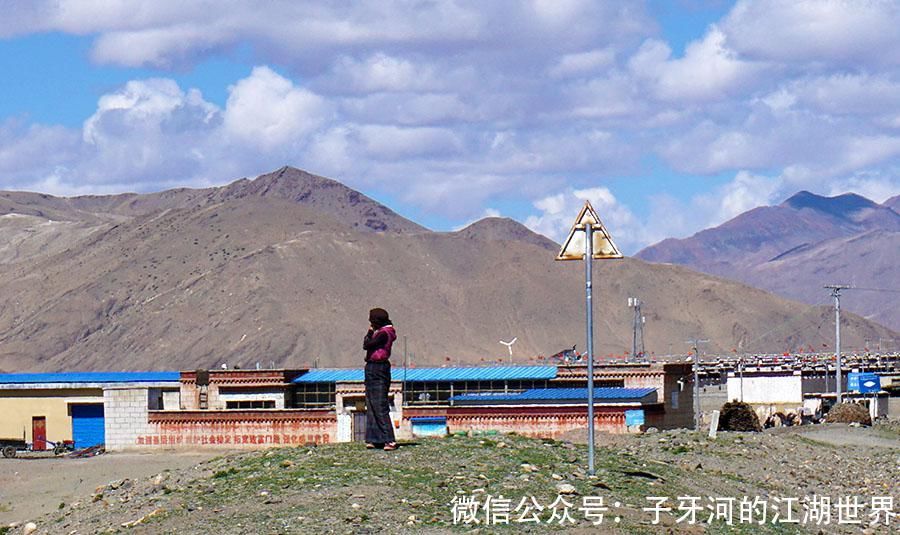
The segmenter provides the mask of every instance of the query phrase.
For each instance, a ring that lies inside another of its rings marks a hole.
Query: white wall
[[[741,394],[741,380],[738,374],[729,374],[727,385],[728,401],[743,399],[744,402],[752,404],[782,404],[795,403],[799,406],[803,404],[802,391],[802,379],[801,374],[772,376],[756,375],[745,373],[743,379],[743,398]]]
[[[111,451],[119,451],[136,445],[138,436],[151,434],[152,430],[148,422],[148,403],[149,397],[148,388],[110,388],[104,390],[104,406],[106,450]]]

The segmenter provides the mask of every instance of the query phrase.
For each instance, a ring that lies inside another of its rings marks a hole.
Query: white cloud
[[[740,0],[721,25],[732,47],[744,55],[769,61],[792,62],[812,62],[858,68],[862,66],[898,65],[900,60],[900,4],[891,0],[820,0],[816,1]]]
[[[602,68],[609,67],[614,64],[615,56],[615,52],[611,47],[606,48],[563,55],[549,70],[550,77],[563,78],[583,75],[594,72]]]
[[[753,88],[756,80],[764,71],[764,65],[743,60],[727,46],[726,35],[713,25],[702,40],[689,43],[683,57],[672,59],[669,46],[657,40],[648,40],[630,61],[629,66],[636,75],[650,81],[657,97],[663,100],[708,100],[723,99],[730,95],[746,93]]]
[[[755,175],[745,171],[739,171],[733,180],[709,194],[700,195],[695,198],[695,203],[707,209],[706,213],[713,214],[706,219],[707,226],[712,226],[720,224],[758,206],[770,205],[777,200],[781,185],[779,180],[760,175]]]
[[[540,214],[529,216],[523,223],[532,230],[560,242],[565,239],[585,201],[589,200],[620,250],[633,252],[644,237],[644,230],[628,207],[622,205],[608,188],[599,186],[582,189],[574,189],[568,188],[564,191],[536,200],[533,204]]]
[[[667,235],[683,235],[720,222],[757,203],[772,202],[801,188],[826,193],[852,188],[882,197],[900,193],[895,177],[900,166],[900,40],[897,3],[880,0],[800,2],[742,1],[683,47],[664,41],[643,4],[628,1],[436,2],[383,2],[342,5],[308,1],[271,0],[264,9],[244,2],[213,10],[204,1],[154,2],[49,0],[8,5],[0,22],[0,37],[35,32],[66,32],[92,40],[91,60],[108,66],[148,66],[185,72],[206,59],[246,53],[260,66],[232,84],[224,107],[209,103],[200,92],[165,78],[132,81],[102,96],[81,129],[32,124],[21,118],[0,123],[0,171],[5,187],[46,188],[55,192],[154,190],[171,185],[207,185],[291,164],[346,181],[350,186],[390,190],[393,197],[454,222],[484,215],[487,206],[533,206],[531,223],[559,239],[585,196],[595,203],[623,249],[630,250]],[[626,208],[609,189],[596,188],[608,178],[645,180],[647,161],[700,181],[707,174],[733,178],[687,199],[644,185],[646,199]]]
[[[289,80],[279,75],[267,67],[255,67],[248,78],[242,79],[231,88],[224,116],[224,126],[230,135],[265,149],[301,144],[307,135],[317,130],[331,115],[330,106],[323,98],[303,88],[297,87]]]

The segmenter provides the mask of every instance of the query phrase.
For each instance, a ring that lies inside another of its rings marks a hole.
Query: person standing
[[[363,348],[366,352],[365,367],[366,431],[365,439],[367,448],[383,447],[383,449],[389,451],[397,448],[393,427],[390,417],[388,397],[391,381],[391,366],[389,361],[392,345],[397,336],[387,311],[381,308],[372,308],[369,313],[370,326],[363,342]]]

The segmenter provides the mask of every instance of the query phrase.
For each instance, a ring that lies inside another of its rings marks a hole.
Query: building
[[[763,423],[773,414],[780,413],[785,415],[802,413],[809,416],[822,415],[836,402],[834,370],[809,368],[805,369],[787,369],[779,367],[755,368],[728,373],[727,384],[728,400],[742,401],[752,406]],[[873,419],[888,414],[888,393],[884,391],[874,394],[862,394],[848,390],[848,373],[853,370],[846,370],[842,377],[842,394],[847,400],[858,401],[868,406]]]
[[[38,409],[48,403],[56,407],[46,427],[58,429],[59,438],[68,438],[74,429],[80,429],[81,410],[70,406],[92,405],[103,427],[103,439],[108,450],[188,448],[205,447],[248,448],[364,440],[365,424],[364,372],[360,369],[303,369],[295,370],[204,370],[137,375],[109,374],[104,383],[99,374],[36,374],[32,387],[32,404],[22,404],[15,388],[0,391],[0,408],[5,402],[18,416],[2,429],[19,429],[31,417],[52,414]],[[586,365],[417,368],[394,368],[389,400],[398,438],[464,431],[516,432],[537,437],[555,437],[587,426]],[[653,427],[662,429],[691,426],[693,410],[690,364],[627,364],[595,366],[595,427],[603,432],[622,433]],[[11,374],[2,385],[21,385],[23,374]]]
[[[140,407],[164,408],[167,398],[170,405],[165,408],[177,408],[177,404],[172,405],[170,392],[178,393],[180,374],[176,372],[97,372],[91,373],[62,373],[0,374],[0,438],[23,438],[37,450],[47,449],[47,441],[58,442],[73,440],[77,449],[105,443],[107,439],[107,428],[115,430],[120,422],[107,420],[111,401],[122,388],[140,392],[122,412],[136,410]]]

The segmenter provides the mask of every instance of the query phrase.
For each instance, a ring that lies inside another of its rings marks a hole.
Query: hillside
[[[896,281],[900,280],[900,215],[890,207],[891,200],[881,206],[859,195],[847,194],[834,197],[824,197],[801,191],[780,205],[755,208],[717,227],[704,230],[687,239],[668,239],[638,252],[637,257],[648,261],[680,264],[700,271],[729,278],[811,304],[828,302],[828,294],[821,286],[832,283],[850,284],[863,288],[896,289]],[[845,308],[894,329],[900,329],[900,309],[892,292],[846,291]]]
[[[123,455],[106,455],[86,460],[58,459],[30,462],[29,478],[10,477],[11,495],[28,496],[0,515],[21,522],[33,520],[41,533],[102,533],[134,530],[139,533],[453,533],[473,531],[496,533],[779,533],[822,533],[822,524],[807,515],[803,496],[857,496],[861,507],[858,514],[868,533],[891,533],[892,522],[869,525],[873,496],[890,496],[900,437],[896,424],[863,429],[836,424],[771,429],[761,433],[720,432],[715,440],[688,430],[623,435],[598,434],[595,458],[596,478],[589,477],[585,469],[587,454],[583,431],[560,441],[498,434],[422,439],[391,452],[365,450],[360,443],[329,444],[316,447],[295,447],[220,456],[191,466],[178,456],[131,455],[128,466],[112,470]],[[858,524],[836,522],[836,512],[827,527],[827,533],[860,533]],[[453,507],[462,498],[478,504],[476,524],[464,506]],[[683,496],[698,497],[696,523],[688,523],[689,502]],[[649,497],[666,497],[658,519]],[[33,491],[34,481],[51,485],[51,496]],[[497,516],[486,516],[485,505],[490,495]],[[173,469],[149,471],[167,458]],[[759,470],[774,463],[791,469]],[[764,505],[743,511],[756,498]],[[791,518],[791,522],[772,522],[772,518]],[[52,485],[61,479],[72,485]]]
[[[288,168],[255,179],[206,190],[180,190],[144,195],[65,199],[45,197],[46,205],[29,203],[32,213],[51,209],[68,218],[63,225],[38,216],[0,218],[2,232],[18,236],[18,259],[0,265],[0,370],[192,369],[227,364],[245,366],[352,366],[361,362],[360,342],[368,309],[377,305],[389,309],[401,336],[406,337],[413,364],[478,363],[504,357],[505,349],[496,341],[516,336],[515,359],[550,354],[576,343],[583,348],[583,269],[578,262],[555,262],[552,243],[509,220],[487,219],[455,233],[430,232],[356,192],[327,179],[311,184],[308,173]],[[711,339],[708,350],[780,351],[832,343],[831,309],[808,307],[749,287],[677,267],[626,259],[595,264],[597,355],[622,354],[630,345],[631,312],[625,305],[628,296],[637,295],[645,301],[647,350],[660,354],[686,351],[683,341],[694,335]],[[898,338],[896,333],[847,314],[844,347],[861,347],[865,339]],[[397,361],[402,360],[402,341],[397,344]]]

